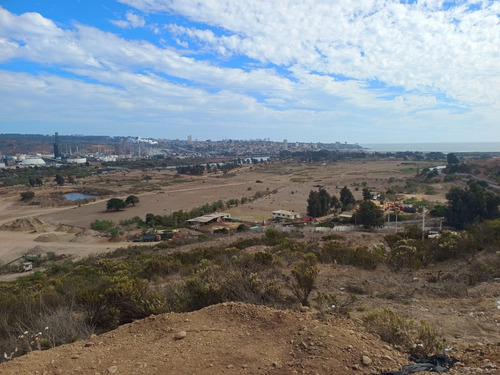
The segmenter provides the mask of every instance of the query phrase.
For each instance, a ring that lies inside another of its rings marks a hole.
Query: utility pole
[[[423,207],[422,216],[422,242],[424,242],[424,238],[425,222],[425,207]]]

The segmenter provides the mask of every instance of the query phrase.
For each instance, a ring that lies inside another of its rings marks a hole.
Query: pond
[[[88,199],[97,197],[95,195],[91,195],[79,193],[68,193],[63,195],[67,200],[74,201],[82,199]]]

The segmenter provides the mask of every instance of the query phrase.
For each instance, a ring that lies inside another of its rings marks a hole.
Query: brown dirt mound
[[[34,241],[39,242],[60,242],[69,241],[68,235],[65,234],[47,233],[39,236],[34,239]]]
[[[158,315],[120,327],[114,331],[79,342],[41,352],[37,352],[0,364],[0,374],[67,374],[71,373],[94,374],[114,373],[119,374],[269,374],[371,374],[390,369],[396,369],[407,362],[407,357],[392,349],[374,336],[364,333],[352,321],[342,320],[323,322],[313,319],[311,315],[239,303],[224,303],[190,313]],[[371,364],[363,365],[362,360],[364,354],[372,360]],[[175,340],[175,333],[185,331],[185,338]]]
[[[81,233],[82,231],[82,229],[77,227],[68,225],[60,224],[55,230],[55,231],[60,232],[64,232],[74,234]]]
[[[44,222],[37,218],[20,218],[9,223],[3,224],[5,225],[0,226],[0,230],[10,231],[31,232],[35,231],[36,232],[48,232],[54,230],[54,226],[50,224]]]

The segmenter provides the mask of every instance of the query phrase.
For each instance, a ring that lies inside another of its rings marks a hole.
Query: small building
[[[286,220],[293,220],[297,219],[301,217],[297,212],[291,211],[282,210],[278,210],[276,211],[272,211],[272,215],[273,219],[277,221]]]
[[[83,157],[77,157],[73,158],[67,158],[66,161],[69,164],[85,164],[87,162],[87,158]]]
[[[193,225],[206,225],[212,223],[225,221],[230,220],[230,214],[228,213],[212,213],[214,214],[209,214],[187,220],[187,223]]]

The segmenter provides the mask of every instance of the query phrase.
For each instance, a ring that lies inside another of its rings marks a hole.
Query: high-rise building
[[[283,145],[284,150],[288,150],[288,143],[287,139],[285,139],[284,138]]]
[[[53,145],[54,153],[54,158],[59,158],[62,156],[61,153],[61,146],[60,144],[58,132],[57,133],[56,131]]]

